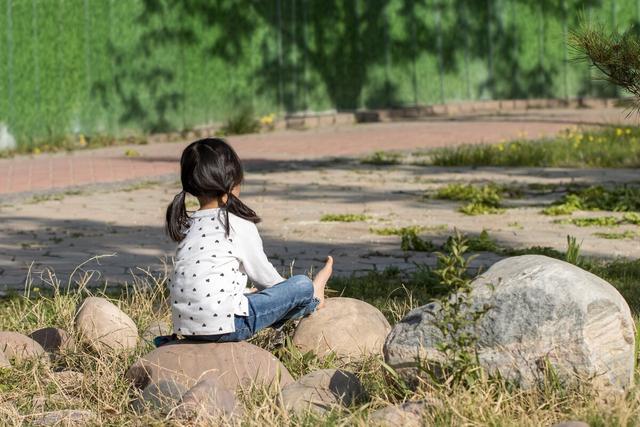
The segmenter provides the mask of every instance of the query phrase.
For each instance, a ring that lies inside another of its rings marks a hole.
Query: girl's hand
[[[245,291],[245,293],[253,293],[258,292],[258,289],[254,287],[252,288],[250,288]]]

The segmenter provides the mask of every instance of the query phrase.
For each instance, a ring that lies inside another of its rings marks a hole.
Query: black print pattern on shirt
[[[167,280],[173,304],[175,331],[184,335],[225,333],[232,331],[234,314],[247,316],[246,299],[240,300],[242,295],[241,288],[246,284],[247,274],[241,271],[241,262],[237,255],[236,245],[243,244],[243,234],[226,236],[218,218],[201,215],[192,226],[185,234],[185,240],[179,246],[175,257],[176,263],[176,271],[172,280]],[[205,311],[211,316],[209,324],[202,318]],[[232,222],[232,233],[238,233],[238,229]],[[211,297],[217,292],[219,300]],[[255,233],[255,229],[246,231]]]

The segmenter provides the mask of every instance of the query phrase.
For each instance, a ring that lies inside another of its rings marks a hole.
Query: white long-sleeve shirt
[[[220,208],[196,211],[191,215],[190,224],[185,236],[177,248],[174,270],[169,283],[174,333],[185,336],[194,335],[211,335],[235,332],[234,315],[243,316],[248,315],[248,300],[244,294],[246,290],[247,276],[259,288],[270,287],[285,280],[268,260],[264,252],[261,238],[255,224],[229,213],[230,233],[226,238],[224,225],[225,215]]]

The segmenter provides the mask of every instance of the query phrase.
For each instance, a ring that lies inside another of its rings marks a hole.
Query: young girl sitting
[[[324,300],[324,288],[332,272],[332,258],[328,257],[325,265],[316,275],[314,281],[303,275],[297,275],[285,280],[267,259],[256,225],[260,220],[256,213],[239,199],[240,185],[243,179],[243,170],[237,154],[227,143],[220,139],[207,138],[191,143],[184,151],[181,158],[181,176],[182,188],[166,210],[166,229],[169,236],[178,243],[173,274],[169,282],[174,334],[192,339],[217,342],[239,341],[248,339],[260,330],[270,326],[278,327],[289,319],[301,318],[322,307]],[[185,199],[186,192],[196,197],[200,205],[200,209],[189,216],[186,210]],[[167,343],[169,337],[158,337],[155,342],[158,346]],[[248,278],[259,291],[252,292],[246,287]]]

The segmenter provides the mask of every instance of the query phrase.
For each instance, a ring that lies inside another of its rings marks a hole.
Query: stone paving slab
[[[304,131],[279,131],[254,135],[232,136],[228,138],[243,160],[250,164],[259,164],[266,161],[284,161],[317,159],[330,157],[359,156],[378,150],[409,150],[433,148],[463,143],[488,143],[520,137],[536,138],[553,135],[569,126],[624,123],[637,124],[620,108],[570,109],[566,108],[516,111],[493,114],[433,118],[420,121],[333,126]],[[177,142],[117,147],[33,156],[21,156],[9,159],[0,159],[0,196],[28,192],[39,192],[70,187],[156,177],[177,172],[179,155],[187,142]],[[128,148],[139,152],[140,157],[126,157],[125,152]]]
[[[318,268],[327,254],[332,254],[336,260],[335,268],[338,275],[360,275],[390,267],[411,271],[421,265],[435,266],[436,257],[433,253],[401,251],[399,237],[374,235],[371,229],[417,225],[428,227],[422,235],[441,244],[455,228],[465,233],[478,234],[485,228],[500,244],[511,247],[548,246],[564,251],[567,233],[576,236],[586,255],[602,257],[637,257],[638,238],[623,240],[607,240],[593,236],[594,231],[621,231],[639,228],[632,226],[609,228],[578,227],[552,223],[555,218],[540,215],[540,208],[551,201],[548,194],[510,201],[512,207],[503,214],[471,217],[457,212],[458,203],[424,198],[423,195],[451,182],[494,182],[507,185],[538,183],[565,185],[569,183],[596,184],[638,182],[637,170],[583,170],[532,168],[441,168],[403,165],[379,167],[344,161],[317,163],[273,163],[262,169],[254,167],[248,174],[240,196],[263,217],[260,226],[267,254],[282,273],[305,273]],[[166,206],[179,189],[175,176],[162,182],[144,183],[129,189],[98,189],[38,202],[18,201],[0,206],[0,290],[23,289],[30,271],[34,285],[40,286],[52,269],[65,286],[95,269],[91,285],[98,286],[133,281],[132,274],[144,274],[143,269],[158,274],[169,267],[175,246],[163,233],[163,217]],[[368,221],[348,223],[320,221],[321,215],[328,214],[367,214]],[[474,268],[487,267],[501,257],[483,252],[474,262]],[[93,256],[114,255],[90,261],[68,278],[77,266]],[[597,216],[604,213],[582,213]]]

